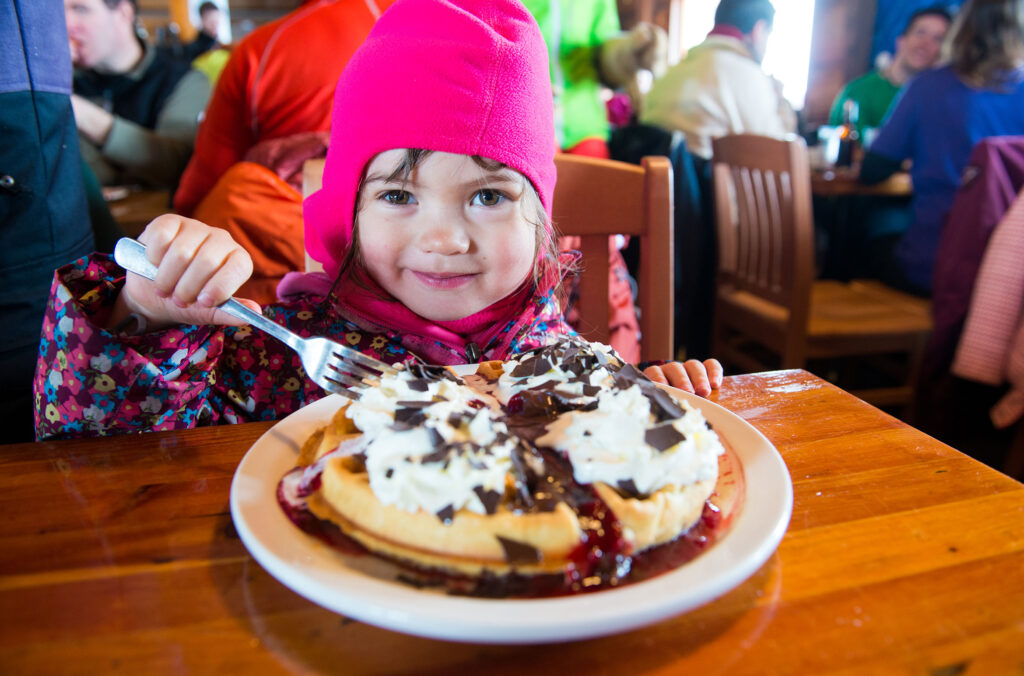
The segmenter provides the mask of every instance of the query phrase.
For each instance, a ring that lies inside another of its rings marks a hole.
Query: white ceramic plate
[[[370,556],[346,556],[294,526],[276,502],[277,481],[295,465],[301,443],[315,428],[326,423],[344,400],[333,394],[281,420],[254,444],[237,468],[231,487],[230,506],[236,529],[252,556],[276,579],[299,594],[328,609],[377,626],[409,634],[455,641],[516,644],[566,641],[616,633],[647,625],[695,608],[729,591],[757,571],[775,550],[788,525],[792,508],[792,484],[787,468],[777,451],[761,433],[731,412],[712,402],[675,390],[698,408],[731,446],[742,465],[746,487],[743,504],[726,534],[696,559],[660,576],[619,588],[580,595],[539,599],[482,599],[447,595],[402,584],[374,567],[388,565]]]

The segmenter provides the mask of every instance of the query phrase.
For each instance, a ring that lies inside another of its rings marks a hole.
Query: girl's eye
[[[414,201],[411,194],[404,190],[390,190],[383,193],[379,198],[391,204],[398,205],[404,205],[412,203]]]
[[[478,191],[473,197],[472,204],[484,206],[496,206],[506,199],[505,195],[496,190],[484,188]]]

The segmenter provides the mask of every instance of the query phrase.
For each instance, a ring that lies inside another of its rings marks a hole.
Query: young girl
[[[381,19],[340,77],[334,104],[332,136],[321,190],[305,201],[306,247],[326,272],[290,275],[277,290],[283,302],[265,307],[264,313],[302,335],[325,335],[390,363],[419,357],[431,363],[450,364],[505,358],[517,352],[557,341],[572,333],[561,317],[555,294],[561,280],[549,217],[555,177],[552,108],[546,49],[534,20],[516,0],[399,0]],[[79,436],[280,418],[325,394],[305,374],[291,349],[215,308],[246,280],[252,268],[250,256],[224,232],[194,220],[168,215],[154,220],[140,237],[158,271],[154,282],[124,273],[105,256],[84,259],[59,271],[44,326],[35,386],[37,437]],[[721,382],[721,366],[711,361],[649,367],[648,376],[704,395]]]

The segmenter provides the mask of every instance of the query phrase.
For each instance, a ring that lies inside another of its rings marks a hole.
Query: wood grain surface
[[[894,174],[884,181],[870,185],[863,184],[858,181],[859,168],[832,168],[825,170],[817,169],[811,172],[811,190],[813,195],[821,197],[833,197],[854,195],[869,196],[908,197],[913,194],[912,182],[909,173],[900,171]]]
[[[15,445],[0,450],[0,674],[129,672],[134,673],[559,674],[998,674],[1024,671],[1024,486],[911,428],[804,371],[785,371],[732,377],[711,397],[758,427],[779,449],[793,476],[795,500],[791,525],[777,552],[752,577],[722,597],[690,613],[638,630],[606,638],[538,646],[493,646],[439,642],[381,630],[322,609],[277,583],[249,556],[234,531],[228,509],[229,485],[237,463],[270,423],[89,440]]]

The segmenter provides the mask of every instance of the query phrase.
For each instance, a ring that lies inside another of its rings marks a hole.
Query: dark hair
[[[207,0],[200,5],[198,9],[198,14],[201,16],[211,11],[220,11],[220,9],[216,3]]]
[[[721,0],[715,12],[715,23],[733,26],[746,35],[751,32],[758,21],[763,20],[770,26],[773,22],[775,10],[770,0]]]
[[[951,23],[953,19],[952,15],[945,7],[936,5],[936,6],[927,7],[914,11],[909,18],[901,35],[907,35],[916,21],[920,18],[926,16],[935,16],[944,19],[947,23]]]
[[[110,9],[114,9],[119,5],[122,0],[104,0],[104,2]],[[138,7],[137,0],[125,0],[131,5],[136,14],[138,13]]]
[[[1024,64],[1024,0],[968,0],[955,21],[949,43],[951,65],[954,72],[967,83],[978,87],[1001,88],[1019,79],[1018,69]]]

